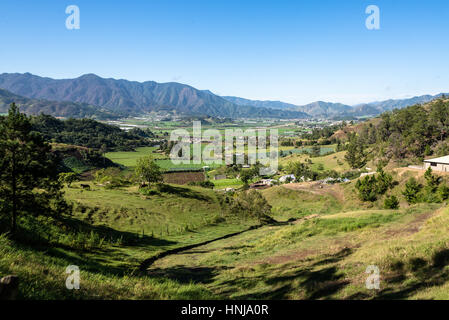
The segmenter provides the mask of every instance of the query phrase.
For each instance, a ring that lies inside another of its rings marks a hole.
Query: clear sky
[[[352,104],[392,98],[403,98],[416,95],[449,92],[449,1],[445,0],[374,0],[370,1],[340,0],[327,1],[319,0],[272,1],[258,0],[128,0],[124,1],[44,0],[0,0],[0,72],[26,72],[56,78],[74,78],[86,73],[94,73],[100,76],[140,81],[181,82],[222,95],[233,95],[251,99],[276,100],[299,104],[320,100]],[[365,25],[366,17],[365,8],[372,3],[380,8],[380,30],[368,30]],[[67,5],[77,5],[80,10],[80,30],[68,30],[65,25]]]

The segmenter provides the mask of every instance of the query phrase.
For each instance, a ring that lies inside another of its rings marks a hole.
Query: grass
[[[435,211],[438,207],[426,205],[419,205],[412,210],[388,211],[364,211],[359,217],[333,218],[329,214],[326,219],[307,220],[301,223],[286,226],[268,227],[243,234],[229,241],[222,241],[199,248],[183,255],[182,266],[175,256],[169,257],[157,262],[150,271],[163,274],[169,278],[174,279],[185,270],[190,270],[204,266],[215,266],[213,277],[196,281],[218,295],[224,295],[228,298],[241,299],[337,299],[359,298],[366,299],[389,297],[394,298],[412,298],[416,294],[407,294],[407,289],[421,280],[396,282],[382,278],[381,291],[365,289],[365,269],[372,264],[379,266],[382,277],[390,276],[390,266],[397,260],[406,262],[413,269],[413,255],[408,258],[401,257],[401,252],[410,248],[410,236],[420,237],[419,233],[409,234],[405,231],[413,221],[430,211]],[[431,267],[437,262],[445,266],[449,261],[441,251],[447,244],[427,238],[419,252],[423,255],[424,266]],[[448,297],[443,288],[448,288],[447,278],[441,277],[446,272],[432,268],[427,273],[440,280],[433,290],[426,289],[426,294],[417,287],[414,292],[427,299]],[[393,231],[404,232],[392,238]],[[441,221],[438,228],[448,229]],[[397,241],[399,250],[390,245]],[[388,257],[387,252],[394,255]],[[423,280],[426,284],[431,281]]]
[[[280,185],[260,191],[272,206],[273,217],[276,219],[285,221],[291,218],[300,218],[312,214],[325,214],[340,211],[342,206],[336,198],[330,195],[319,195],[304,191],[298,190],[290,190]]]
[[[211,180],[217,189],[222,189],[230,187],[231,188],[235,188],[239,187],[243,185],[243,182],[239,179],[235,178],[233,179],[227,179],[215,180]]]
[[[74,187],[65,189],[67,199],[74,201],[78,208],[75,212],[75,217],[85,220],[95,225],[99,224],[106,225],[120,231],[129,231],[137,234],[156,235],[171,233],[175,234],[187,228],[193,230],[210,224],[222,216],[222,211],[215,192],[206,188],[169,185],[165,185],[162,190],[153,188],[147,196],[139,192],[137,187],[114,189],[108,189],[92,186],[92,191],[85,191],[77,187],[79,185],[74,183]],[[84,207],[88,208],[83,211]]]
[[[97,261],[76,252],[70,252],[63,249],[49,247],[41,251],[28,247],[14,244],[3,235],[0,235],[0,275],[15,274],[20,278],[19,293],[19,299],[35,299],[39,300],[48,299],[151,299],[209,299],[211,294],[204,286],[193,284],[184,284],[171,280],[151,278],[143,275],[134,274],[123,269],[102,265]],[[67,276],[66,271],[67,266],[77,264],[80,269],[80,290],[68,290],[65,285]]]
[[[163,154],[154,152],[157,150],[155,147],[142,147],[140,148],[136,148],[136,151],[132,152],[112,152],[106,153],[106,157],[112,161],[119,164],[129,168],[135,167],[138,159],[147,156],[151,155],[155,159],[157,163],[162,169],[169,170],[182,170],[191,169],[193,170],[202,169],[204,165],[213,168],[221,165],[203,163],[199,164],[173,164],[170,159],[165,159],[168,157]]]
[[[68,157],[63,160],[64,165],[68,168],[70,168],[74,172],[78,174],[80,174],[91,169],[93,169],[92,168],[86,165],[76,157]]]
[[[141,147],[136,149],[136,151],[130,152],[110,152],[105,154],[105,156],[114,162],[122,165],[128,167],[135,167],[136,163],[139,158],[151,155],[155,159],[162,158],[166,157],[164,155],[157,153],[153,152],[157,149],[154,147]]]
[[[56,234],[51,226],[39,241],[35,237],[21,245],[12,242],[4,236],[0,236],[0,275],[17,274],[21,279],[21,298],[30,299],[204,299],[214,298],[205,286],[157,277],[153,277],[137,272],[140,262],[162,251],[202,242],[246,229],[259,222],[246,218],[238,218],[221,214],[221,208],[214,192],[208,189],[168,185],[161,189],[152,189],[151,196],[145,196],[138,192],[136,187],[107,190],[93,186],[91,191],[82,191],[76,182],[73,188],[65,188],[67,199],[74,201],[74,216],[59,219],[74,230],[78,230],[76,234],[61,230]],[[65,268],[69,265],[78,265],[81,271],[81,291],[70,291],[65,288]],[[92,238],[96,239],[93,245],[87,245]],[[52,225],[61,225],[57,219]]]
[[[341,152],[337,152],[329,155],[317,157],[312,158],[307,155],[301,154],[297,154],[289,155],[285,157],[279,159],[279,164],[286,166],[289,162],[293,161],[297,161],[306,162],[307,158],[308,159],[312,160],[311,169],[318,171],[321,164],[324,170],[334,170],[338,172],[344,172],[350,170],[350,168],[346,161],[345,162],[344,157],[346,150]]]
[[[82,191],[76,183],[74,188],[66,188],[66,197],[76,203],[73,217],[67,218],[82,233],[85,241],[94,241],[92,246],[79,247],[70,245],[71,234],[67,232],[67,239],[62,246],[50,240],[41,244],[18,245],[0,235],[0,276],[16,273],[21,278],[20,297],[31,299],[299,299],[449,299],[449,209],[443,204],[418,204],[409,206],[401,201],[400,210],[383,210],[381,199],[373,203],[361,203],[353,189],[352,183],[315,188],[312,184],[300,190],[284,186],[278,186],[260,191],[272,206],[272,215],[279,223],[269,225],[157,260],[144,274],[137,270],[140,263],[160,252],[213,239],[246,229],[258,222],[238,217],[222,216],[217,194],[212,190],[195,187],[170,185],[161,189],[152,188],[146,195],[139,192],[136,187],[107,190],[92,185],[92,191]],[[81,291],[68,291],[65,287],[65,268],[73,263],[81,268]],[[366,269],[370,265],[378,265],[381,275],[381,290],[369,290],[365,287]],[[404,183],[412,173],[404,172],[393,176],[399,182],[390,193],[399,195]]]

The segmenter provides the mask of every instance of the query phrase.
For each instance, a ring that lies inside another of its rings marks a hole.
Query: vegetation
[[[384,202],[384,205],[385,209],[398,209],[399,207],[399,201],[396,196],[392,195],[392,196],[387,197]]]
[[[414,177],[411,177],[407,182],[405,186],[405,191],[404,189],[403,194],[408,203],[411,204],[416,203],[418,200],[418,194],[421,188],[421,185],[419,184],[418,183]]]
[[[0,215],[3,219],[10,214],[11,226],[11,233],[16,234],[18,217],[24,215],[35,215],[33,216],[59,214],[67,208],[63,198],[56,168],[57,162],[50,152],[51,146],[44,141],[40,135],[32,131],[30,120],[26,115],[20,113],[14,102],[10,107],[8,116],[0,120],[0,155],[0,182]]]
[[[345,159],[348,163],[353,169],[358,169],[362,168],[366,165],[367,161],[367,153],[365,152],[365,148],[363,142],[359,139],[353,134],[354,135],[350,135],[349,142],[347,148],[347,152],[345,155]]]
[[[241,186],[259,178],[259,164],[248,169],[238,166],[222,166],[209,171],[163,173],[161,162],[165,156],[153,147],[138,148],[134,151],[106,153],[107,157],[122,163],[115,167],[102,156],[109,148],[103,142],[96,151],[85,147],[45,142],[45,138],[32,128],[32,120],[17,111],[0,120],[1,133],[0,146],[9,152],[0,162],[6,169],[13,163],[11,150],[20,151],[20,161],[37,161],[36,167],[25,166],[28,170],[48,165],[78,168],[59,175],[57,169],[40,179],[18,180],[26,192],[17,200],[24,204],[31,195],[38,204],[48,206],[51,210],[21,208],[19,214],[20,225],[16,238],[0,233],[0,276],[13,273],[21,277],[20,298],[32,299],[334,299],[449,298],[446,271],[449,261],[447,252],[449,213],[444,203],[449,197],[448,177],[429,171],[425,172],[387,165],[389,152],[387,146],[378,146],[378,124],[364,125],[347,142],[340,141],[339,152],[320,156],[293,152],[280,159],[280,171],[274,178],[290,172],[306,182],[277,185],[260,190],[245,190]],[[76,263],[82,271],[82,290],[67,291],[64,286],[65,266]],[[366,267],[374,264],[381,269],[381,290],[365,289]],[[287,153],[300,140],[302,145],[321,146],[337,128],[315,134],[318,141],[293,139],[282,150]],[[11,170],[2,170],[0,192],[11,192]],[[358,178],[364,170],[352,167],[344,159],[348,154],[355,167],[378,166],[377,173]],[[0,219],[10,220],[10,204],[2,194]],[[353,180],[335,184],[316,180],[333,177]],[[146,143],[152,140],[145,132],[135,131]],[[54,185],[55,195],[46,189],[45,180]],[[383,156],[372,159],[370,153],[384,151]],[[221,180],[207,180],[216,175],[226,176]],[[237,190],[218,190],[232,185]],[[152,265],[142,264],[149,259],[155,259]],[[15,144],[17,135],[25,143]],[[161,256],[175,249],[181,252]],[[34,173],[29,171],[25,177],[33,177]],[[37,155],[37,149],[46,151]]]
[[[59,179],[61,183],[65,183],[70,189],[71,184],[76,181],[77,181],[78,178],[76,173],[72,172],[68,172],[70,173],[62,173],[59,175]]]
[[[379,195],[385,194],[393,185],[393,179],[391,175],[387,173],[385,173],[383,169],[379,167],[376,175],[368,175],[363,178],[358,180],[355,186],[359,193],[359,196],[362,201],[375,201]]]
[[[48,115],[41,115],[33,117],[31,121],[33,130],[40,132],[45,140],[60,143],[82,146],[95,149],[120,150],[131,150],[141,146],[147,146],[153,144],[149,139],[154,137],[153,133],[148,130],[134,129],[128,132],[121,130],[119,127],[105,124],[91,119],[76,119],[60,120]]]
[[[159,183],[163,181],[161,169],[149,155],[148,157],[144,157],[138,160],[135,170],[135,174],[137,178],[141,179],[142,182],[146,182],[150,187],[152,183]]]

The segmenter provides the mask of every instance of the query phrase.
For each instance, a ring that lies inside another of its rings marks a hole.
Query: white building
[[[437,171],[445,172],[449,172],[449,156],[444,156],[437,158],[424,160],[424,169],[432,168],[432,170]]]
[[[290,178],[290,182],[296,181],[296,179],[295,175],[291,174],[289,175],[285,175],[279,178],[279,181],[282,182],[286,182],[288,178],[289,180]]]
[[[271,179],[262,179],[261,182],[262,184],[271,186],[272,185],[277,182],[275,181],[277,180]]]

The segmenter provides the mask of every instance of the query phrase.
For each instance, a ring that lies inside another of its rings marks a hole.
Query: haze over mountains
[[[74,79],[54,79],[33,75],[29,73],[2,73],[0,79],[0,101],[0,112],[5,112],[9,103],[14,101],[20,105],[22,110],[32,114],[44,113],[56,116],[70,117],[97,117],[101,118],[143,114],[154,111],[167,111],[181,115],[203,115],[217,117],[240,118],[284,118],[295,119],[312,117],[317,118],[329,118],[374,116],[386,111],[430,101],[442,95],[427,95],[405,99],[375,102],[353,106],[337,103],[319,101],[300,106],[279,101],[261,101],[228,96],[222,97],[214,94],[208,90],[199,90],[187,85],[174,82],[166,83],[158,83],[153,81],[139,82],[120,79],[102,78],[94,74],[87,74]]]

